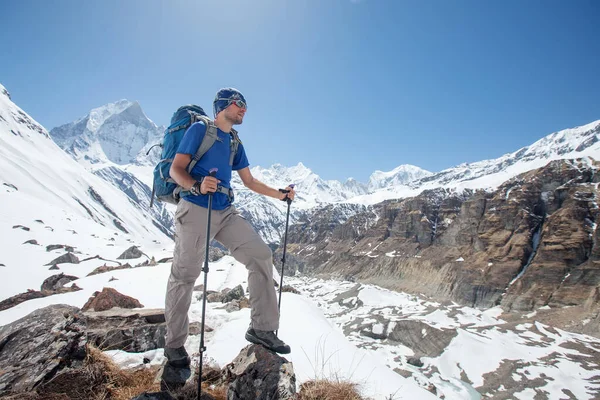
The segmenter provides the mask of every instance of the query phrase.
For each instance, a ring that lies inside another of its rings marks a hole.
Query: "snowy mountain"
[[[405,185],[415,180],[425,177],[433,175],[433,173],[411,165],[401,165],[389,172],[375,171],[370,177],[368,187],[370,193],[379,189],[384,189],[389,187],[393,187],[401,185]]]
[[[164,204],[158,204],[150,209],[150,203],[153,167],[160,158],[160,148],[156,148],[147,155],[146,154],[150,147],[162,141],[164,127],[159,127],[146,116],[138,102],[122,100],[91,110],[89,114],[78,120],[50,130],[50,136],[58,145],[89,171],[102,178],[127,195],[131,204],[142,212],[150,214],[155,225],[167,235],[173,236],[173,217]]]
[[[57,144],[76,159],[91,164],[110,162],[119,165],[133,164],[142,165],[154,165],[160,156],[159,151],[153,152],[148,156],[144,155],[151,145],[161,142],[164,127],[159,127],[146,116],[138,102],[132,102],[125,99],[91,110],[89,114],[79,120],[55,128],[50,131],[50,135]]]
[[[104,237],[102,246],[110,245],[117,235],[124,241],[153,244],[163,246],[170,241],[155,218],[132,204],[124,193],[99,177],[87,171],[57,146],[44,128],[11,101],[5,88],[0,85],[0,174],[1,222],[15,229],[42,231],[42,237],[56,231],[67,232],[71,235],[96,235]],[[21,263],[17,260],[28,260],[33,250],[29,246],[11,246],[4,249],[1,263],[15,268]],[[4,280],[3,295],[28,289],[10,284],[11,279],[7,276]],[[48,274],[47,268],[33,275]],[[86,226],[95,227],[88,230]]]
[[[590,157],[600,160],[600,120],[579,127],[568,129],[553,133],[528,146],[498,158],[472,163],[465,163],[436,173],[430,174],[412,181],[388,186],[348,200],[349,203],[368,204],[375,204],[386,200],[404,198],[416,196],[425,190],[440,188],[446,188],[458,191],[465,189],[495,189],[508,180],[522,173],[544,166],[554,160]]]
[[[347,204],[370,206],[386,200],[416,196],[425,190],[443,188],[458,191],[465,189],[494,189],[509,179],[523,172],[543,166],[552,160],[574,158],[585,156],[600,157],[600,120],[587,125],[554,133],[528,146],[496,159],[461,165],[435,173],[410,165],[401,165],[391,171],[375,171],[371,175],[368,183],[359,182],[351,178],[344,182],[333,180],[325,180],[301,163],[291,167],[275,164],[268,168],[257,166],[251,168],[253,175],[270,186],[282,188],[291,183],[296,184],[297,196],[291,211],[291,223],[328,205]],[[152,167],[159,157],[160,150],[154,149],[147,157],[145,153],[149,147],[161,141],[163,130],[146,117],[138,103],[123,100],[94,109],[82,119],[51,130],[50,134],[57,143],[91,171],[107,180],[130,196],[132,202],[147,210],[150,202]],[[286,207],[284,203],[251,192],[244,187],[238,176],[234,173],[232,184],[236,194],[236,206],[251,222],[268,243],[276,244],[280,242],[285,220]],[[165,232],[172,232],[171,212],[160,204],[149,211]]]

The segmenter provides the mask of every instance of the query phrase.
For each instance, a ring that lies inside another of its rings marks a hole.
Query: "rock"
[[[151,266],[155,266],[158,264],[153,256],[151,259],[146,260],[143,262],[136,265],[135,264],[135,268],[142,267]]]
[[[233,300],[229,302],[228,302],[225,308],[227,312],[232,312],[239,311],[240,309],[240,304],[239,300]]]
[[[408,357],[407,359],[407,363],[420,368],[423,367],[424,364],[423,363],[419,357]]]
[[[209,250],[209,261],[211,262],[215,262],[219,260],[226,255],[225,251],[217,247],[213,246],[211,246]]]
[[[25,231],[30,231],[30,228],[26,227],[22,225],[16,225],[11,228],[16,229],[21,229]]]
[[[231,301],[234,300],[239,300],[244,297],[245,294],[242,286],[238,285],[233,289],[224,294],[222,301],[222,302],[226,303]]]
[[[163,368],[160,384],[161,391],[175,392],[182,389],[191,375],[191,368],[177,368],[172,366],[168,363],[166,363]]]
[[[284,285],[281,290],[283,292],[287,292],[296,294],[300,294],[300,292],[296,289],[290,285]]]
[[[429,357],[437,357],[442,354],[450,343],[457,335],[456,329],[440,329],[432,327],[424,322],[411,320],[402,320],[394,322],[394,327],[387,335],[388,339],[399,342],[413,350],[417,355]]]
[[[55,265],[65,263],[78,264],[79,260],[73,253],[69,252],[57,258],[46,264],[44,265]]]
[[[239,300],[239,308],[241,309],[246,308],[250,308],[249,298],[243,297],[243,298]]]
[[[49,380],[60,371],[67,367],[74,367],[82,364],[85,357],[85,319],[75,307],[64,305],[52,305],[35,311],[27,316],[7,325],[0,327],[0,363],[2,370],[0,377],[0,393],[8,392],[21,393],[29,392],[39,385]]]
[[[126,264],[115,266],[108,266],[105,264],[99,267],[98,267],[88,274],[87,276],[91,276],[99,274],[117,270],[127,269],[131,269],[132,267],[130,264],[126,263]]]
[[[62,288],[66,284],[74,280],[80,279],[78,277],[67,275],[63,273],[55,275],[49,277],[43,282],[41,286],[41,290],[52,291]]]
[[[38,245],[38,244],[37,240],[33,239],[32,239],[30,240],[29,240],[23,243],[23,244],[27,244]]]
[[[296,379],[292,364],[282,357],[258,345],[247,345],[239,354],[226,368],[228,387],[227,400],[249,400],[258,399],[262,400],[273,399],[296,399]]]
[[[169,263],[173,261],[173,257],[169,257],[161,259],[158,262],[158,264],[165,263]]]
[[[137,246],[131,246],[131,247],[121,254],[117,259],[136,259],[142,257],[143,253],[139,250]]]
[[[113,276],[109,279],[109,283],[110,282],[114,281],[119,280]]]
[[[189,323],[189,335],[200,335],[201,333],[201,322],[193,322]],[[204,331],[207,332],[211,332],[215,329],[205,324]]]
[[[65,245],[53,244],[54,245],[50,245],[46,246],[46,251],[49,252],[55,250],[64,248],[66,252],[72,252],[74,251],[74,247]]]
[[[72,284],[71,287],[63,287],[53,290],[49,290],[37,291],[30,289],[26,292],[18,294],[0,302],[0,311],[2,311],[17,305],[21,303],[32,299],[41,298],[57,294],[67,293],[82,290],[76,284]]]
[[[96,291],[83,307],[82,310],[85,311],[92,309],[95,311],[103,311],[108,310],[114,307],[127,308],[142,308],[144,307],[138,300],[120,293],[114,289],[104,287],[101,293]]]
[[[206,299],[208,303],[217,302],[222,302],[223,300],[223,296],[221,293],[213,292],[215,293],[210,293],[208,294]]]
[[[36,219],[35,222],[42,224],[44,224],[43,220],[39,219]]]
[[[54,265],[50,267],[49,270],[57,270],[61,269],[56,265]]]
[[[164,347],[164,340],[166,329],[164,310],[158,309],[131,310],[119,308],[113,308],[109,310],[97,312],[91,311],[85,311],[88,329],[87,333],[89,343],[103,350],[120,350],[139,353]]]

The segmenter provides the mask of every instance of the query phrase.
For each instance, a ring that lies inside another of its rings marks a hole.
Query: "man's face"
[[[238,125],[242,124],[244,116],[247,110],[247,107],[240,107],[234,102],[228,106],[223,112],[225,113],[225,118],[233,124],[231,125]]]

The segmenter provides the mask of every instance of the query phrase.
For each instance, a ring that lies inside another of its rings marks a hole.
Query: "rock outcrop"
[[[415,197],[381,203],[349,218],[341,225],[334,224],[334,212],[323,212],[307,217],[290,228],[288,251],[313,268],[305,272],[375,284],[395,290],[429,295],[439,300],[453,300],[465,305],[483,308],[501,305],[507,310],[529,311],[546,305],[553,307],[581,305],[592,314],[597,313],[600,302],[600,256],[598,224],[600,215],[597,203],[600,163],[588,159],[552,161],[545,167],[522,174],[508,181],[492,192],[463,190],[458,192],[447,189],[426,191]]]
[[[82,290],[74,282],[71,286],[67,287],[60,287],[56,289],[36,291],[37,290],[30,289],[26,292],[15,295],[0,302],[0,311],[6,310],[19,304],[26,301],[38,298],[41,298],[57,294],[67,293]]]
[[[41,286],[41,291],[52,291],[57,290],[61,288],[66,284],[70,282],[80,278],[62,273],[55,275],[51,276],[44,280]]]
[[[85,319],[79,312],[77,308],[65,305],[56,305],[40,309],[10,324],[0,327],[0,392],[18,392],[22,393],[31,391],[43,382],[47,381],[65,367],[73,367],[81,363],[85,357]]]
[[[250,345],[245,347],[233,361],[226,368],[226,378],[229,383],[227,400],[276,399],[296,399],[296,380],[292,364],[284,358],[258,345]]]
[[[97,312],[89,311],[84,312],[87,322],[87,334],[89,343],[102,350],[123,350],[129,352],[143,352],[164,347],[164,340],[166,329],[164,310],[158,309],[127,310],[119,308],[113,308],[109,310]]]

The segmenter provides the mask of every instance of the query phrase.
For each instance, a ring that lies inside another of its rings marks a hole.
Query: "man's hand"
[[[202,181],[200,190],[201,194],[205,195],[208,193],[215,193],[217,189],[217,187],[220,182],[216,177],[208,176],[206,176]]]
[[[282,190],[280,190],[280,195],[279,199],[283,201],[285,201],[286,199],[290,199],[288,200],[293,201],[295,196],[295,191],[293,187],[291,186],[289,186]]]

